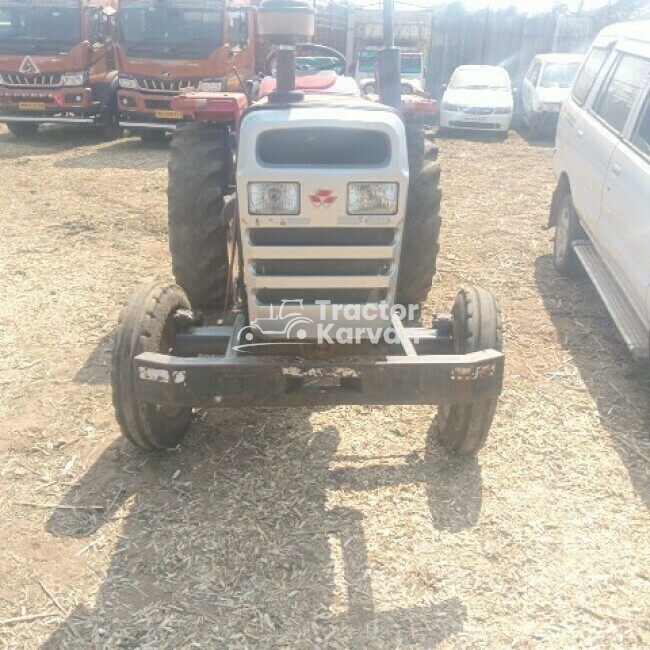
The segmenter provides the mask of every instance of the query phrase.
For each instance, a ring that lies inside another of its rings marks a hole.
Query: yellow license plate
[[[19,102],[19,109],[26,111],[41,111],[45,110],[46,106],[44,103],[26,102]]]
[[[179,111],[156,111],[155,114],[156,118],[163,119],[183,119],[183,113]]]

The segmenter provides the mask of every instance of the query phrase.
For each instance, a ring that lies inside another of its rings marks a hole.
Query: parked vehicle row
[[[178,123],[189,119],[189,115],[171,108],[171,100],[187,87],[205,91],[240,90],[243,82],[252,78],[259,69],[255,13],[246,0],[229,5],[221,0],[204,0],[156,2],[152,0],[118,0],[96,0],[0,0],[0,118],[16,136],[32,135],[42,123],[100,124],[109,138],[117,135],[123,127],[148,139],[163,134]]]

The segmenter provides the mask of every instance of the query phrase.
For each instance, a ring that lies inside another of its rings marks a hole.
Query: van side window
[[[650,93],[645,101],[645,105],[642,111],[635,129],[631,138],[631,142],[646,155],[650,155]]]
[[[611,50],[600,48],[594,48],[588,55],[582,68],[573,86],[572,95],[576,102],[582,105],[586,99],[593,83],[608,55]]]
[[[650,60],[627,54],[621,54],[613,70],[603,84],[594,103],[594,112],[598,115],[616,131],[622,133],[629,115],[636,100],[645,86],[650,72]]]

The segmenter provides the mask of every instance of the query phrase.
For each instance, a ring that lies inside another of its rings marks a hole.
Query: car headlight
[[[450,111],[459,111],[460,107],[459,105],[446,102],[442,102],[442,109]]]
[[[507,107],[498,107],[494,109],[494,114],[498,114],[502,115],[511,113],[512,109],[511,108],[506,106]]]
[[[122,76],[120,75],[118,83],[119,83],[120,88],[127,89],[132,89],[136,90],[139,89],[139,85],[136,79],[133,77]]]
[[[370,214],[396,214],[398,203],[398,184],[393,182],[386,183],[368,182],[356,182],[348,184],[348,191],[347,210],[349,214],[365,215]]]
[[[300,211],[300,187],[298,183],[288,182],[259,182],[259,183],[248,183],[248,203],[249,213],[255,215],[297,215]]]
[[[61,85],[66,86],[76,86],[83,85],[86,80],[86,72],[75,72],[73,73],[66,73],[62,74],[61,79]]]
[[[222,88],[222,81],[217,79],[206,79],[199,82],[198,87],[198,92],[221,92]]]

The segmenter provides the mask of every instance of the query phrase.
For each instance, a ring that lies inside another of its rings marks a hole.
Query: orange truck
[[[172,109],[171,103],[173,98],[183,91],[193,90],[215,92],[240,89],[243,82],[252,79],[257,71],[255,58],[256,24],[255,11],[248,2],[228,3],[224,0],[121,0],[118,18],[118,44],[116,49],[119,72],[118,106],[120,126],[148,140],[160,139],[180,122],[192,120],[192,113]]]
[[[0,0],[0,122],[4,122],[14,135],[19,137],[33,135],[42,123],[99,124],[108,138],[116,137],[120,130],[117,121],[117,76],[114,43],[114,19],[118,0]]]

